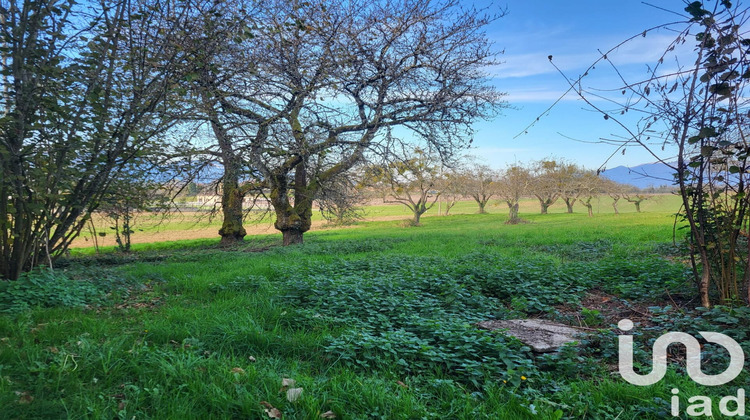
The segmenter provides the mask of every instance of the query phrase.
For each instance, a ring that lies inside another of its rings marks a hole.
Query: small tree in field
[[[381,185],[385,193],[384,202],[399,203],[407,207],[414,215],[410,222],[412,226],[419,226],[422,215],[433,207],[439,198],[440,192],[437,188],[441,179],[442,165],[440,158],[426,151],[416,148],[410,151],[405,151],[400,158],[393,160],[382,167],[371,169],[371,179],[377,184]]]
[[[549,207],[553,205],[561,196],[563,191],[561,179],[558,172],[560,168],[560,164],[554,160],[542,160],[532,164],[532,175],[530,187],[530,191],[539,201],[541,214],[547,214]]]
[[[437,188],[440,192],[440,198],[438,202],[439,206],[444,205],[443,214],[447,216],[452,208],[462,199],[466,196],[467,192],[466,184],[467,180],[463,173],[454,169],[452,169],[442,175],[437,185]]]
[[[532,176],[530,172],[526,167],[519,165],[512,165],[503,170],[498,183],[498,197],[507,204],[509,210],[508,219],[508,223],[516,223],[520,220],[518,215],[520,199],[529,192],[529,189],[532,182]]]
[[[622,194],[626,201],[633,203],[638,213],[641,213],[641,203],[649,199],[649,196],[643,194],[637,193],[632,193],[630,194]]]
[[[566,205],[566,209],[567,213],[573,213],[573,208],[575,203],[581,197],[583,184],[584,170],[577,165],[566,162],[560,162],[557,166],[554,175],[558,182],[560,193],[560,197]]]
[[[571,88],[592,107],[627,133],[621,147],[636,145],[647,149],[654,157],[659,158],[659,148],[666,145],[676,152],[676,158],[658,159],[673,169],[682,201],[681,218],[689,229],[688,242],[702,305],[707,308],[715,301],[725,304],[744,297],[750,303],[750,260],[745,238],[750,230],[748,184],[750,173],[748,130],[750,119],[750,41],[746,34],[746,26],[750,12],[746,7],[733,5],[729,0],[711,2],[694,1],[685,8],[686,20],[680,29],[674,24],[667,25],[676,37],[643,81],[625,80],[622,71],[616,74],[623,78],[621,90],[625,99],[616,110],[609,101],[606,109],[590,98],[600,97],[601,89],[590,93],[579,80],[571,83]],[[584,75],[603,62],[618,69],[611,59],[617,53],[615,48],[604,54]],[[642,117],[636,125],[619,116],[635,113]],[[686,43],[694,47],[689,50],[682,48]],[[648,36],[650,30],[636,36]]]
[[[498,173],[487,165],[479,164],[473,161],[463,173],[465,181],[466,194],[472,198],[478,204],[478,213],[482,214],[486,214],[486,205],[492,197],[497,195],[497,186]]]
[[[607,179],[600,179],[602,186],[603,191],[612,198],[612,205],[615,215],[619,214],[618,203],[624,196],[627,187],[623,185],[611,180]]]
[[[600,194],[604,187],[602,180],[596,173],[595,171],[584,171],[580,173],[578,185],[579,185],[579,202],[585,206],[589,217],[593,217],[593,207],[592,200]]]

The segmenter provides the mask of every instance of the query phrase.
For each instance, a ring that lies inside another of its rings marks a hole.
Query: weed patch
[[[502,307],[496,299],[482,295],[480,289],[448,270],[457,261],[439,258],[392,257],[353,261],[340,260],[327,265],[315,267],[314,273],[308,268],[278,270],[275,275],[284,281],[287,292],[285,299],[299,308],[297,315],[309,320],[322,319],[340,326],[345,331],[327,342],[325,350],[344,365],[363,370],[380,369],[399,375],[429,372],[455,378],[479,388],[485,380],[520,381],[521,372],[530,375],[533,369],[527,350],[516,340],[500,335],[491,335],[478,329],[474,324],[501,311]]]

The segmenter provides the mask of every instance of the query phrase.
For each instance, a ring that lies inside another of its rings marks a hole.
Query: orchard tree
[[[507,223],[514,224],[520,220],[518,215],[520,199],[528,193],[533,180],[529,169],[524,166],[518,164],[514,164],[504,169],[498,182],[498,197],[507,204],[509,210],[509,214]]]
[[[444,211],[442,214],[447,216],[452,208],[462,199],[466,197],[467,193],[467,180],[465,174],[462,170],[455,168],[450,168],[438,179],[437,188],[440,192],[440,198],[438,202],[439,211],[443,203],[445,206]]]
[[[224,245],[230,245],[242,240],[247,233],[243,225],[245,214],[243,204],[249,195],[261,195],[263,186],[260,173],[251,167],[249,153],[250,136],[239,128],[244,123],[225,109],[225,88],[237,81],[232,78],[238,72],[252,71],[247,66],[253,66],[252,56],[246,52],[246,46],[242,45],[242,40],[253,36],[254,15],[258,12],[250,2],[238,1],[223,2],[207,1],[197,1],[185,32],[190,36],[185,45],[192,70],[186,78],[183,106],[190,111],[183,115],[183,123],[198,123],[198,131],[208,131],[213,137],[213,143],[204,146],[200,153],[209,159],[219,163],[223,170],[217,189],[221,195],[222,225],[218,232]]]
[[[132,236],[143,222],[140,218],[145,214],[150,218],[167,215],[170,210],[171,198],[174,194],[170,186],[172,179],[163,182],[162,166],[137,160],[114,174],[110,186],[102,197],[96,213],[105,215],[112,224],[110,228],[113,232],[118,251],[127,252],[131,251]]]
[[[641,203],[651,198],[647,195],[639,193],[627,193],[623,194],[623,198],[627,201],[634,204],[637,212],[641,214]]]
[[[558,162],[557,167],[554,172],[554,176],[558,182],[560,193],[560,198],[565,202],[567,213],[573,213],[573,208],[576,201],[581,197],[583,178],[585,174],[583,169],[577,165],[567,162]]]
[[[619,214],[618,203],[623,198],[625,194],[628,189],[628,187],[624,185],[608,179],[601,179],[603,189],[610,198],[612,198],[612,205],[615,215]]]
[[[653,156],[673,169],[682,200],[681,217],[689,229],[688,241],[691,251],[691,259],[703,306],[708,307],[718,298],[718,303],[729,303],[743,297],[750,303],[750,260],[744,238],[750,230],[748,180],[750,173],[748,134],[750,103],[750,40],[746,35],[746,25],[750,10],[726,0],[711,2],[690,2],[685,9],[685,21],[678,24],[665,25],[676,37],[643,80],[627,80],[624,72],[615,72],[623,80],[620,89],[606,89],[623,93],[619,109],[609,99],[605,110],[598,100],[603,90],[589,91],[581,80],[573,80],[569,86],[590,106],[626,133],[621,147],[635,145],[647,149]],[[583,74],[586,78],[594,68],[610,67],[619,70],[614,62],[617,49],[627,41],[607,52]],[[660,158],[660,147],[670,148],[670,158]],[[628,120],[630,114],[636,114],[640,120],[635,124]],[[647,37],[659,27],[637,35]]]
[[[380,187],[384,194],[384,203],[399,203],[405,206],[411,211],[413,216],[410,222],[411,226],[420,226],[421,216],[435,205],[441,194],[438,189],[444,168],[441,158],[435,154],[418,148],[403,148],[399,154],[390,158],[385,165],[370,168],[369,177],[371,183]]]
[[[304,232],[310,229],[313,201],[333,178],[341,176],[386,142],[396,131],[446,156],[470,143],[472,122],[492,115],[502,103],[500,94],[489,84],[484,72],[487,66],[495,63],[495,54],[485,33],[485,26],[496,18],[471,8],[464,8],[458,0],[306,1],[272,0],[258,4],[249,18],[251,24],[224,37],[237,45],[215,56],[207,57],[201,75],[201,99],[213,126],[222,126],[220,135],[228,138],[249,169],[257,172],[255,187],[266,190],[275,212],[275,227],[282,232],[284,245],[302,243]]]
[[[166,0],[110,1],[0,0],[0,65],[2,86],[0,100],[0,242],[0,278],[15,280],[23,272],[42,262],[49,263],[66,251],[70,243],[80,232],[111,186],[115,174],[147,149],[154,150],[153,137],[168,127],[171,89],[184,76],[183,25],[189,9],[184,3]],[[165,153],[169,145],[159,145],[160,153]]]
[[[563,193],[563,183],[559,176],[560,164],[554,160],[548,159],[536,162],[532,164],[532,176],[530,186],[530,192],[539,200],[541,214],[547,214],[549,208],[560,198]]]
[[[586,207],[589,218],[593,216],[593,209],[592,200],[597,197],[602,191],[604,187],[603,180],[599,177],[595,171],[588,170],[586,171],[580,171],[578,178],[578,192],[580,203]]]
[[[498,173],[487,165],[480,164],[476,162],[472,162],[468,166],[463,175],[465,182],[466,194],[472,198],[478,205],[478,213],[482,214],[486,213],[486,205],[492,197],[497,195],[498,179]]]

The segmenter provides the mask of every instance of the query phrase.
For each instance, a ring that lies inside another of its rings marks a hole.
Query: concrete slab
[[[504,333],[515,337],[525,344],[531,347],[534,352],[540,353],[551,352],[556,350],[567,343],[578,341],[577,335],[583,333],[583,330],[541,319],[516,319],[514,320],[490,320],[477,323],[480,328],[491,330],[508,330]]]

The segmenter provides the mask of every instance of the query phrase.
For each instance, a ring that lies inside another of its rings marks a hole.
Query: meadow
[[[673,195],[646,202],[640,214],[624,201],[619,215],[613,215],[607,198],[591,218],[581,208],[569,215],[558,204],[549,215],[539,215],[532,201],[523,202],[520,215],[529,223],[505,225],[505,206],[489,207],[490,214],[474,214],[472,203],[460,203],[450,216],[425,216],[421,227],[403,227],[401,208],[390,206],[368,209],[371,220],[346,229],[320,229],[306,233],[304,246],[281,247],[279,234],[253,235],[239,248],[220,248],[216,238],[136,244],[131,254],[76,249],[52,270],[39,270],[14,283],[0,283],[0,418],[147,419],[282,418],[293,419],[656,419],[669,417],[672,388],[680,389],[681,417],[691,395],[711,396],[717,413],[719,400],[748,382],[747,372],[724,387],[700,387],[687,377],[680,351],[675,351],[665,380],[645,388],[628,384],[617,373],[617,320],[627,317],[635,321],[636,359],[648,366],[650,340],[667,331],[722,331],[750,350],[749,311],[745,308],[700,309],[681,243],[682,230],[673,231],[678,202]],[[578,343],[551,354],[537,355],[513,337],[477,328],[479,320],[539,317],[581,327],[587,332]],[[706,371],[724,369],[727,354],[706,344]]]
[[[147,244],[157,242],[215,238],[221,225],[221,213],[207,205],[202,211],[171,211],[165,214],[141,213],[135,215],[133,223],[134,232],[131,239],[133,243]],[[93,248],[95,237],[97,245],[104,248],[116,246],[112,220],[104,215],[95,213],[93,217],[93,224],[87,224],[81,235],[72,243],[73,248]],[[365,221],[388,221],[408,219],[411,213],[406,207],[398,204],[379,204],[364,206],[362,214]],[[278,233],[273,226],[274,216],[272,212],[258,211],[248,211],[245,223],[245,227],[249,235],[261,235]],[[677,196],[665,194],[653,196],[642,204],[643,212],[675,212],[679,205]],[[613,214],[612,200],[606,196],[595,199],[592,203],[594,214]],[[477,210],[477,204],[472,201],[459,201],[450,210],[450,214],[474,214]],[[313,224],[312,230],[339,228],[341,226],[332,226],[323,218],[319,212],[315,211],[312,218]],[[539,205],[536,199],[524,199],[519,204],[521,213],[538,213]],[[488,213],[501,215],[507,213],[507,207],[504,202],[492,201],[486,207]],[[425,213],[425,218],[445,213],[445,203],[441,199],[436,205]],[[634,205],[624,200],[620,200],[618,208],[621,213],[631,213],[636,211]],[[560,202],[549,209],[550,213],[565,213],[566,209],[564,203]],[[585,212],[585,208],[581,208],[577,211]]]

